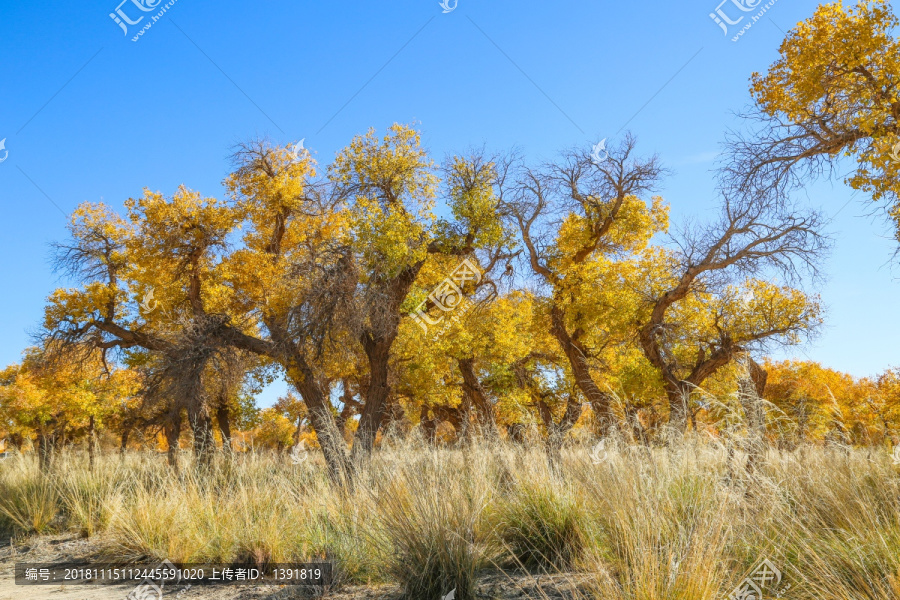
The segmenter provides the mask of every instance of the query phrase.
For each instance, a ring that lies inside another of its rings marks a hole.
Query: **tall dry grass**
[[[565,448],[558,468],[550,468],[543,448],[481,442],[455,448],[433,448],[413,440],[396,440],[376,451],[351,494],[330,487],[319,456],[294,465],[284,456],[249,454],[221,460],[209,471],[197,471],[188,463],[176,475],[155,455],[103,456],[92,473],[81,455],[63,456],[51,473],[42,476],[31,457],[0,462],[0,528],[20,536],[67,530],[94,537],[104,553],[115,558],[166,558],[178,562],[250,560],[262,563],[326,559],[334,562],[340,583],[392,582],[400,586],[408,598],[437,600],[455,587],[457,599],[475,598],[477,582],[486,572],[571,573],[582,598],[610,600],[722,600],[765,557],[782,570],[786,597],[798,600],[900,599],[900,478],[888,454],[859,450],[839,452],[814,447],[791,453],[768,452],[760,466],[748,474],[739,451],[731,460],[726,447],[689,437],[666,448],[624,447],[609,450],[596,465],[587,446]],[[775,597],[779,590],[771,588],[764,597]]]

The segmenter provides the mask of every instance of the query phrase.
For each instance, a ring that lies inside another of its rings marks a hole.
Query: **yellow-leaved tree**
[[[896,226],[897,238],[900,243],[900,91],[900,42],[894,34],[899,22],[888,0],[863,0],[854,5],[835,2],[820,5],[813,15],[789,31],[779,50],[780,56],[764,74],[754,73],[750,90],[756,106],[746,120],[751,126],[748,131],[736,132],[730,141],[722,169],[722,181],[725,188],[752,194],[776,192],[783,195],[819,177],[834,174],[844,156],[855,162],[855,170],[845,179],[851,187],[870,193],[874,200],[881,201]]]
[[[63,445],[86,440],[88,445],[89,465],[93,469],[97,433],[118,408],[118,399],[133,395],[138,385],[136,374],[124,369],[109,369],[96,353],[82,354],[70,354],[48,353],[45,348],[34,347],[27,350],[21,364],[12,365],[0,372],[0,415],[8,430],[19,435],[20,439],[29,439],[36,444],[40,467],[46,470]]]

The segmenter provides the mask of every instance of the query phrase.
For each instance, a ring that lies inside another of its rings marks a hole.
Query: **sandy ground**
[[[0,547],[0,600],[125,600],[135,585],[104,585],[16,586],[14,579],[15,562],[52,563],[86,559],[95,554],[96,549],[90,541],[69,535],[37,537],[11,547],[9,541]],[[569,600],[575,597],[572,590],[572,582],[577,576],[563,575],[556,577],[495,573],[485,573],[479,580],[478,597],[487,600],[515,600],[531,598],[545,600]],[[295,586],[255,585],[209,585],[205,586],[178,586],[164,591],[164,600],[299,600],[312,597],[308,589]],[[318,597],[330,600],[397,600],[400,596],[397,586],[343,586]]]

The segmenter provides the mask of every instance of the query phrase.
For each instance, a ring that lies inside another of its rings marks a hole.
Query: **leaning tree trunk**
[[[317,440],[322,450],[331,482],[337,486],[352,485],[352,478],[351,467],[344,439],[340,433],[330,408],[330,404],[318,383],[312,370],[302,357],[298,356],[294,358],[294,368],[287,372],[296,372],[301,376],[292,378],[292,383],[307,405],[309,422],[316,434]]]
[[[606,434],[612,428],[618,428],[618,421],[612,407],[612,396],[602,391],[593,380],[585,351],[582,345],[566,329],[563,311],[554,305],[551,309],[551,332],[560,344],[567,358],[575,378],[575,382],[578,387],[591,406],[597,420],[597,428],[601,434]]]

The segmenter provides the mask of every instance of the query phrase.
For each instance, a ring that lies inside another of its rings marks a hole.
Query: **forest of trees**
[[[825,322],[822,302],[814,291],[830,246],[828,218],[797,192],[813,181],[836,176],[867,197],[900,230],[900,162],[891,156],[900,141],[900,45],[889,33],[898,23],[887,2],[871,1],[852,7],[827,4],[789,34],[769,71],[752,77],[753,109],[743,117],[747,126],[729,134],[716,172],[718,197],[707,200],[709,217],[685,219],[657,193],[670,174],[657,156],[626,135],[599,162],[585,147],[562,152],[555,161],[536,165],[521,155],[474,150],[438,161],[425,150],[414,127],[400,124],[356,137],[325,166],[305,150],[252,139],[235,150],[224,199],[210,198],[183,185],[170,196],[149,190],[125,202],[123,214],[104,204],[81,204],[70,217],[68,238],[55,244],[55,268],[74,284],[50,293],[39,332],[20,363],[0,371],[0,434],[9,447],[34,448],[44,466],[66,445],[80,444],[92,459],[99,447],[168,449],[169,462],[177,466],[179,445],[190,445],[201,463],[218,453],[264,447],[285,450],[303,439],[321,448],[332,480],[348,480],[387,431],[415,431],[434,444],[480,435],[516,440],[539,435],[552,453],[575,431],[651,444],[690,430],[721,436],[753,427],[770,443],[789,450],[805,443],[895,445],[900,439],[900,368],[863,380],[809,361],[774,361],[771,353],[810,341]],[[274,379],[284,379],[292,391],[271,408],[257,409],[254,398]]]

